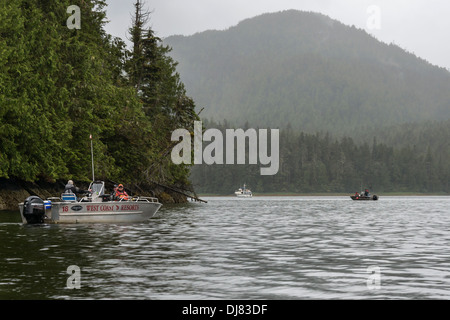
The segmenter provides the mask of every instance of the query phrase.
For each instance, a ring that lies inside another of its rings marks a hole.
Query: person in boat
[[[367,189],[365,189],[364,196],[369,197],[370,195],[369,190]]]
[[[65,187],[64,193],[71,194],[84,194],[89,192],[90,191],[83,190],[75,186],[73,180],[68,180],[68,182]]]
[[[129,198],[129,197],[125,190],[124,191],[124,186],[121,184],[119,184],[116,190],[115,195],[116,200],[121,200],[119,199],[128,200]]]

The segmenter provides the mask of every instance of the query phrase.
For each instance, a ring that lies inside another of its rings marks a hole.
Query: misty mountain
[[[245,20],[235,26],[223,31],[208,31],[188,36],[174,36],[164,39],[164,43],[173,48],[171,55],[179,64],[177,68],[189,96],[193,97],[199,110],[204,107],[200,117],[220,121],[226,120],[232,124],[242,126],[246,121],[255,127],[286,127],[289,123],[294,129],[309,132],[324,130],[334,133],[348,133],[357,128],[377,128],[388,125],[429,120],[444,120],[450,118],[450,73],[443,68],[435,66],[395,45],[382,43],[361,29],[345,25],[322,14],[290,10],[277,13],[272,13]]]

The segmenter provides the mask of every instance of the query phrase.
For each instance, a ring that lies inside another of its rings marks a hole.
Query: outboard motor
[[[26,220],[28,224],[39,224],[44,222],[45,210],[45,208],[44,201],[40,198],[36,196],[30,196],[24,201],[23,210],[23,215]]]

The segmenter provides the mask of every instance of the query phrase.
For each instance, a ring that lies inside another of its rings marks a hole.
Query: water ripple
[[[0,220],[0,240],[3,244],[0,268],[0,298],[15,299],[226,299],[450,299],[450,224],[449,197],[385,197],[376,202],[354,202],[345,197],[309,197],[263,198],[255,197],[247,200],[231,198],[210,198],[208,204],[193,204],[163,207],[157,217],[146,223],[126,225],[23,226],[19,223]],[[67,268],[72,264],[81,268],[81,289],[76,291],[66,288]],[[373,275],[367,268],[376,266],[379,271],[379,287],[374,289],[367,284]]]

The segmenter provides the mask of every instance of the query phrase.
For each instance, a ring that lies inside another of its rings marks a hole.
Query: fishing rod
[[[93,183],[95,180],[94,167],[94,163],[93,146],[92,134],[90,134],[91,149],[91,153],[92,167],[92,179]]]

